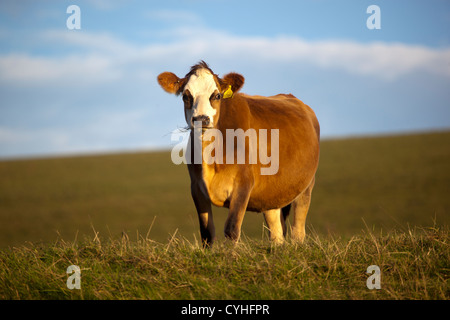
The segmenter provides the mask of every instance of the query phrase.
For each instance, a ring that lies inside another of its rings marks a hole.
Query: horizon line
[[[0,155],[0,162],[16,161],[37,160],[85,157],[98,156],[121,155],[141,153],[155,153],[170,152],[173,146],[168,145],[166,146],[162,146],[126,148],[127,147],[114,149],[114,148],[102,150],[90,150],[50,152],[10,155]],[[379,138],[400,137],[403,136],[420,135],[444,133],[450,133],[450,127],[445,127],[443,128],[425,129],[383,132],[375,133],[348,134],[338,135],[340,134],[323,136],[320,138],[320,142],[329,141],[350,140],[354,139]]]

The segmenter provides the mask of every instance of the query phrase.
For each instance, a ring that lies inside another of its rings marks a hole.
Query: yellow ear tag
[[[228,89],[223,93],[223,97],[224,99],[231,98],[233,95],[233,91],[231,89],[231,85],[229,85]]]

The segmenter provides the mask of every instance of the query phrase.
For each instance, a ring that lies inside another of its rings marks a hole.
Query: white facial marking
[[[214,117],[217,111],[211,105],[210,98],[214,91],[218,89],[213,75],[206,69],[200,69],[190,77],[188,82],[185,87],[185,90],[189,90],[193,98],[193,105],[188,115],[188,121],[194,117],[204,115],[208,116],[210,119],[210,124],[214,123]]]

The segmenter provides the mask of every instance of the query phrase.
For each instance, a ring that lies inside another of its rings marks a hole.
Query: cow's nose
[[[192,117],[192,123],[194,126],[195,122],[201,122],[202,126],[208,126],[210,123],[210,118],[206,115],[202,115],[198,116]]]

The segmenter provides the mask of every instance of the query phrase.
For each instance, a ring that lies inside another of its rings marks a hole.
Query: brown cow
[[[171,72],[161,73],[158,77],[158,82],[164,90],[172,94],[182,95],[187,124],[191,130],[190,135],[188,170],[191,180],[191,192],[199,217],[201,236],[204,245],[211,245],[216,236],[211,205],[230,208],[224,231],[226,237],[236,241],[239,240],[241,227],[246,210],[264,213],[265,220],[270,232],[270,239],[278,243],[283,241],[286,234],[285,220],[292,206],[293,218],[291,236],[294,241],[303,242],[305,235],[305,221],[309,206],[319,159],[319,142],[320,130],[318,121],[313,110],[291,94],[281,94],[269,97],[253,96],[237,93],[244,84],[244,77],[236,73],[230,73],[221,78],[214,74],[204,61],[192,67],[189,73],[181,79]],[[246,163],[226,161],[226,151],[221,155],[216,148],[208,156],[204,154],[200,163],[194,161],[195,143],[199,138],[202,153],[213,142],[203,139],[210,128],[222,133],[224,146],[219,150],[236,151],[231,158],[235,160],[238,147],[232,134],[241,129],[247,133],[253,129],[259,141],[259,145],[250,139],[250,134],[245,136],[246,160],[251,150],[265,148],[278,161],[273,174],[262,174],[265,164],[261,158],[256,161]],[[262,129],[271,130],[271,135],[278,133],[278,140],[268,139],[267,145],[260,133]],[[204,160],[216,156],[214,162]],[[275,149],[274,141],[278,144]]]

